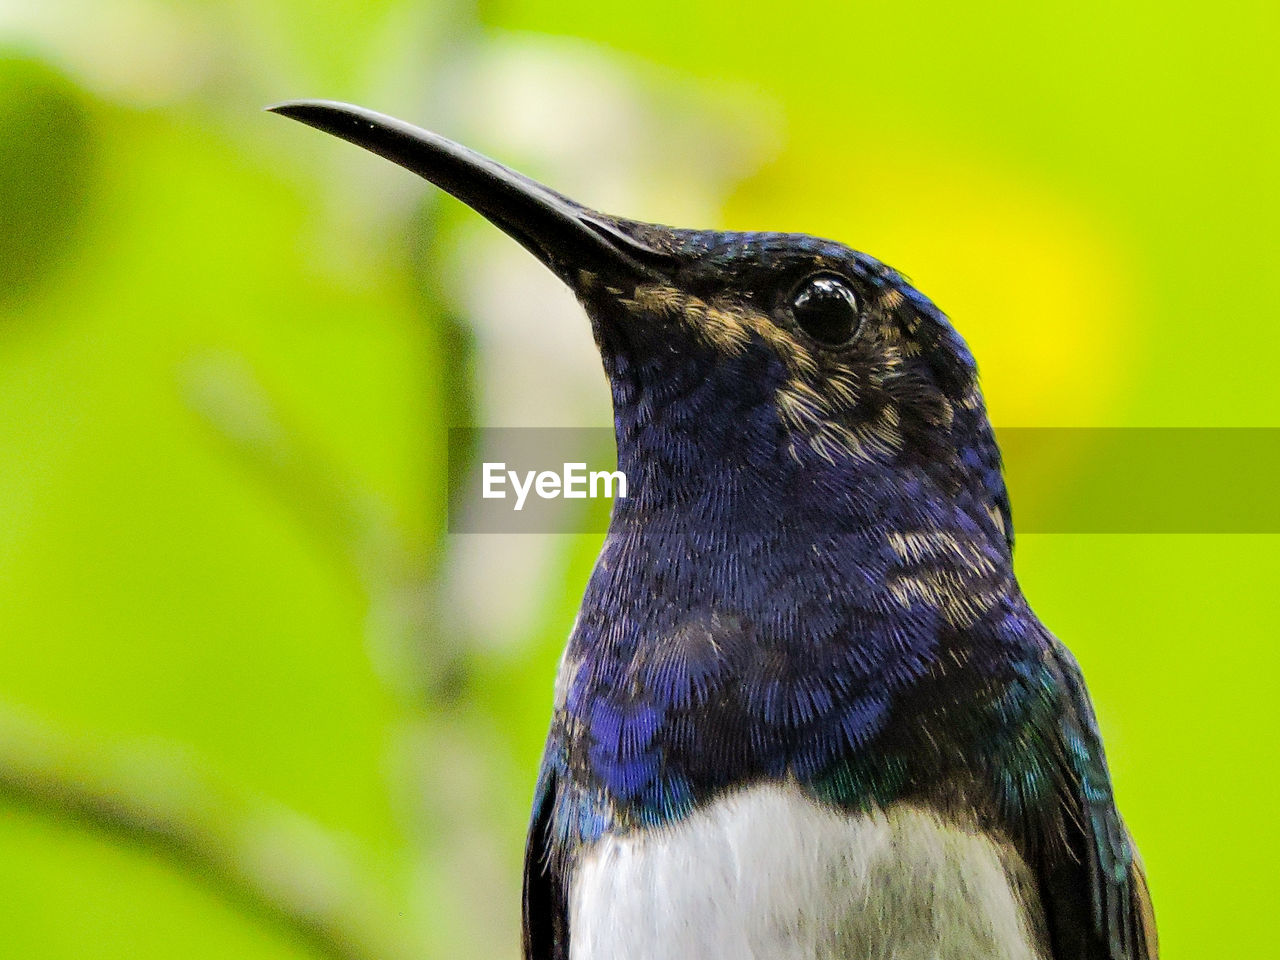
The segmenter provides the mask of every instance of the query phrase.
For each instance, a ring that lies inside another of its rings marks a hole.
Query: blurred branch
[[[148,852],[247,913],[268,921],[330,960],[406,960],[414,953],[396,915],[380,905],[387,901],[370,878],[361,876],[349,852],[320,827],[295,813],[236,794],[200,772],[186,758],[153,745],[121,747],[77,743],[46,728],[0,704],[0,799]]]
[[[303,530],[323,544],[368,595],[370,608],[367,630],[370,651],[378,677],[399,696],[419,709],[425,699],[432,699],[456,686],[462,664],[461,647],[440,630],[428,635],[438,601],[434,575],[439,553],[402,532],[390,510],[321,450],[301,426],[289,420],[243,358],[231,353],[206,353],[185,367],[183,386],[189,405],[230,451],[295,518]]]
[[[353,574],[370,600],[364,635],[375,673],[398,700],[400,712],[393,764],[408,777],[412,795],[402,798],[407,832],[414,841],[416,859],[441,886],[428,894],[437,920],[425,934],[439,953],[452,956],[460,937],[482,955],[504,956],[518,940],[514,913],[494,910],[495,889],[503,891],[503,903],[518,904],[519,888],[488,823],[493,811],[486,799],[495,793],[489,730],[465,716],[464,697],[474,664],[465,637],[443,600],[440,570],[448,545],[443,525],[426,533],[431,542],[415,546],[387,510],[281,410],[244,360],[233,354],[206,354],[187,367],[185,385],[189,404],[237,459],[295,516],[302,529],[334,552],[343,569]]]

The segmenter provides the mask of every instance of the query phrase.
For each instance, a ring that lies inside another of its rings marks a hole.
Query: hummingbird
[[[1077,661],[1033,613],[1014,576],[1011,505],[971,351],[943,313],[898,271],[843,244],[802,234],[677,229],[601,214],[449,139],[364,108],[310,99],[268,108],[383,156],[451,193],[521,244],[573,290],[588,316],[612,396],[619,469],[627,475],[558,670],[548,739],[536,784],[523,879],[523,955],[530,960],[1154,960],[1158,955],[1154,916],[1143,868],[1115,801],[1098,725]]]

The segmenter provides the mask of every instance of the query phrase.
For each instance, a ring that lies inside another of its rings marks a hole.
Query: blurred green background
[[[391,165],[259,109],[289,96],[333,96],[394,113],[468,142],[606,211],[681,225],[793,229],[837,237],[902,268],[951,315],[979,355],[993,418],[1002,426],[1278,426],[1278,235],[1277,8],[1274,4],[843,4],[494,2],[2,1],[0,29],[0,956],[19,958],[515,957],[522,840],[554,668],[599,537],[449,537],[444,529],[446,425],[607,424],[607,398],[585,321],[551,276],[496,231]],[[1276,897],[1278,540],[1270,536],[1034,536],[1019,540],[1018,573],[1041,616],[1081,657],[1102,719],[1122,808],[1145,854],[1167,958],[1267,954]]]

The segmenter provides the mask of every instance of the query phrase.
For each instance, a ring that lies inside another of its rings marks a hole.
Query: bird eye
[[[819,342],[829,345],[843,344],[852,338],[860,324],[859,304],[854,292],[842,278],[828,274],[820,274],[804,281],[793,295],[791,309],[795,320],[805,332]]]

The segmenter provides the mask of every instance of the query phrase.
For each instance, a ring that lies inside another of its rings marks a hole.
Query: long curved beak
[[[635,280],[656,275],[669,255],[620,230],[613,219],[603,216],[486,157],[444,137],[384,115],[349,104],[320,100],[299,100],[276,104],[266,109],[334,135],[384,157],[422,177],[467,204],[529,250],[571,287],[579,288],[583,270],[598,277]]]

